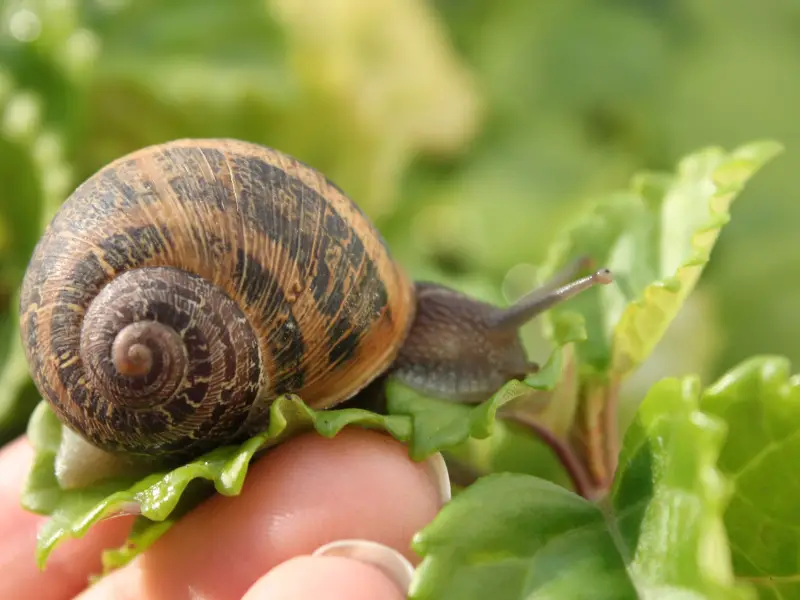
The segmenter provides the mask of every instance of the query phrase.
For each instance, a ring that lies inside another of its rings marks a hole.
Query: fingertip
[[[389,577],[372,565],[353,559],[336,556],[303,556],[291,559],[277,566],[259,579],[245,594],[241,600],[295,600],[299,598],[306,598],[316,600],[404,600],[406,596]]]
[[[237,497],[214,497],[181,520],[143,556],[142,563],[148,590],[182,588],[190,582],[203,597],[238,598],[265,572],[295,556],[307,555],[330,541],[354,538],[379,542],[404,554],[410,562],[418,560],[409,546],[414,534],[435,517],[443,501],[441,489],[427,464],[411,462],[407,447],[388,436],[369,430],[354,428],[344,430],[330,440],[316,434],[301,435],[286,442],[252,465],[241,495]]]
[[[0,449],[0,534],[5,542],[0,547],[0,569],[5,575],[0,581],[0,598],[32,597],[57,600],[73,596],[86,587],[89,576],[101,572],[101,549],[120,545],[126,537],[132,523],[132,517],[121,517],[101,522],[90,529],[86,536],[80,539],[68,539],[56,547],[50,556],[44,569],[40,571],[35,562],[38,530],[48,518],[24,510],[20,502],[20,495],[33,459],[34,452],[26,437],[21,437]]]
[[[312,556],[329,556],[349,558],[371,565],[379,569],[397,585],[401,590],[406,591],[411,584],[414,573],[414,567],[408,559],[396,549],[370,540],[349,539],[332,542],[321,547],[312,553]]]
[[[17,497],[26,478],[33,458],[34,451],[26,438],[22,437],[11,442],[0,448],[0,484],[0,494],[4,497]]]

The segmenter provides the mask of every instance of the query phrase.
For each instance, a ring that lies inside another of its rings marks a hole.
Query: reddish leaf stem
[[[595,487],[590,476],[577,455],[566,441],[560,438],[556,434],[527,415],[514,413],[503,416],[505,419],[515,422],[529,429],[551,448],[559,460],[572,481],[576,493],[588,499],[592,499],[595,495]]]
[[[607,385],[604,401],[604,412],[603,417],[604,425],[605,447],[605,452],[608,475],[608,485],[610,486],[616,472],[620,449],[619,431],[618,422],[618,403],[621,384],[617,377]]]

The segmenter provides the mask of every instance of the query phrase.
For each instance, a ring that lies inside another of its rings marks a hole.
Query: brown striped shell
[[[396,266],[378,232],[352,201],[321,174],[287,155],[258,145],[232,140],[180,140],[140,150],[115,161],[88,179],[68,198],[36,247],[23,283],[20,304],[22,336],[34,381],[63,423],[103,450],[127,454],[186,458],[226,443],[234,443],[266,427],[270,403],[282,393],[296,393],[315,408],[327,408],[351,397],[385,370],[393,360],[414,316],[413,288],[403,271]]]

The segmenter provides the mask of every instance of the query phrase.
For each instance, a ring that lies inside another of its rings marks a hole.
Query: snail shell
[[[354,395],[390,366],[410,325],[414,311],[413,288],[405,273],[395,264],[377,230],[351,200],[320,173],[282,153],[258,145],[231,140],[180,140],[136,151],[111,163],[83,183],[65,202],[36,247],[23,282],[20,305],[22,337],[35,384],[63,423],[102,450],[133,455],[188,458],[223,444],[238,442],[267,426],[271,401],[284,393],[296,393],[315,409],[330,407]]]

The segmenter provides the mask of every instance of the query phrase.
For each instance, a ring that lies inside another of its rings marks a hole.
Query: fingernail
[[[424,463],[429,476],[437,490],[439,495],[442,506],[451,500],[451,485],[449,473],[446,463],[441,453],[437,453],[427,458]]]
[[[403,555],[394,549],[379,543],[367,540],[354,539],[335,541],[322,546],[313,552],[312,556],[333,556],[349,558],[374,566],[380,570],[393,581],[404,595],[408,593],[414,572],[414,567]]]

